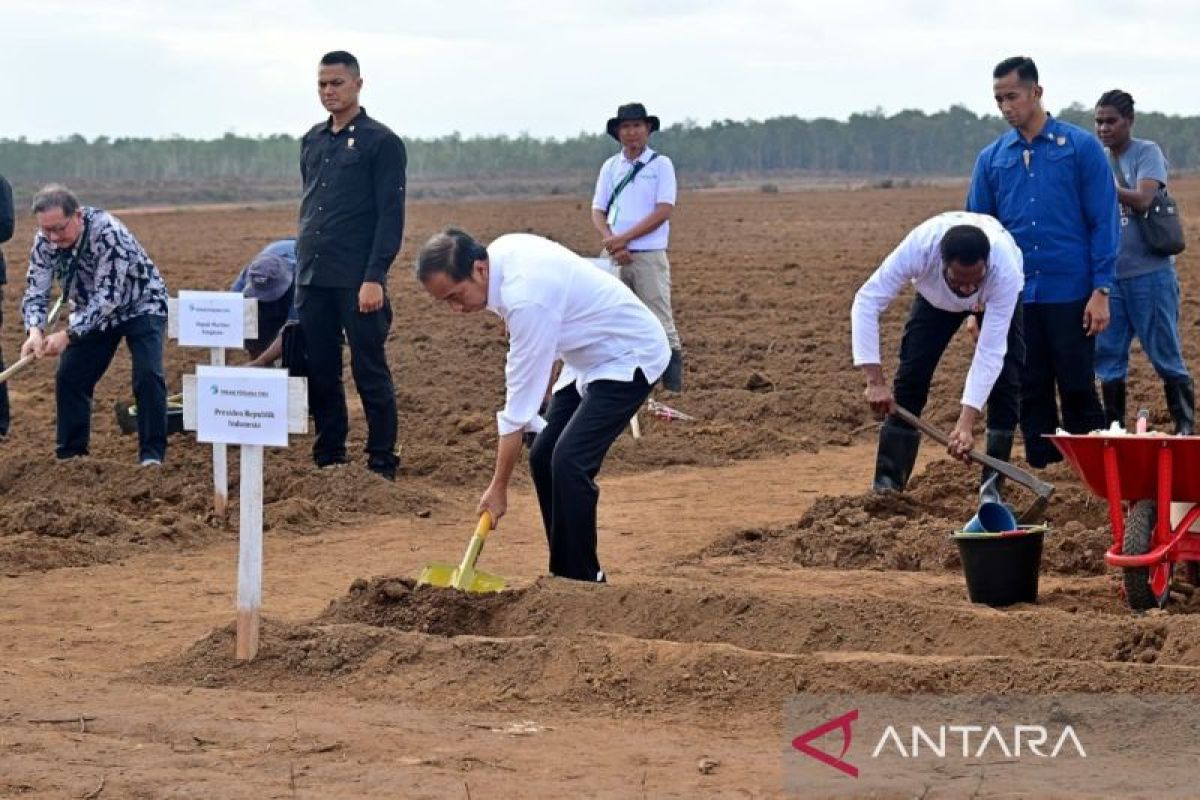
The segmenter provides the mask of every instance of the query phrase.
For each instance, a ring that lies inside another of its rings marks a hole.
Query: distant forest
[[[845,121],[783,117],[760,121],[720,121],[701,126],[693,123],[673,124],[656,134],[653,145],[675,159],[683,186],[703,186],[740,176],[769,179],[772,174],[919,178],[969,175],[976,153],[1007,127],[998,116],[979,116],[961,105],[932,114],[910,109],[889,116],[879,111],[855,114]],[[241,201],[292,197],[298,187],[298,139],[288,134],[249,138],[228,134],[216,140],[121,138],[71,136],[53,143],[0,139],[0,171],[24,192],[51,180],[92,188],[110,186],[147,189],[147,199],[182,200],[171,187],[204,188],[190,199]],[[464,138],[457,133],[434,139],[408,139],[410,193],[415,196],[470,192],[575,191],[588,184],[600,163],[615,150],[615,143],[601,132],[564,139],[540,139],[527,135]],[[1175,170],[1200,169],[1200,116],[1183,117],[1140,112],[1134,134],[1160,143]],[[1059,112],[1059,117],[1091,129],[1090,109],[1078,104]]]

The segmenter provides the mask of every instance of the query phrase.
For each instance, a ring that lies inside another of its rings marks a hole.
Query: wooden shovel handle
[[[1040,498],[1049,498],[1054,492],[1054,486],[1042,481],[1029,473],[1009,463],[992,457],[972,449],[967,455],[971,460],[991,468],[1032,491]],[[897,404],[892,413],[941,444],[949,445],[949,438],[931,425]]]
[[[21,358],[2,372],[0,372],[0,384],[4,383],[10,378],[24,368],[36,358],[32,354]]]
[[[28,355],[21,358],[0,373],[0,384],[4,383],[23,369],[35,360],[35,356]],[[64,298],[60,295],[52,306],[48,313],[45,328],[48,330],[55,322],[64,302]]]

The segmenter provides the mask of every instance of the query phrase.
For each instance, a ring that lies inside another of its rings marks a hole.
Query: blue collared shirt
[[[966,204],[969,211],[995,216],[1012,235],[1024,255],[1024,303],[1070,302],[1086,298],[1095,288],[1113,286],[1120,229],[1116,188],[1101,143],[1079,127],[1049,117],[1042,131],[1029,143],[1013,128],[982,150],[976,162]]]

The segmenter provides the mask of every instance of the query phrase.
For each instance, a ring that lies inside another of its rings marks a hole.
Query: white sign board
[[[197,440],[201,442],[287,447],[288,423],[288,372],[282,369],[197,366],[196,420]]]
[[[179,319],[178,338],[180,346],[192,346],[214,348],[243,348],[245,344],[244,319],[244,296],[239,292],[214,292],[180,291],[179,296]]]

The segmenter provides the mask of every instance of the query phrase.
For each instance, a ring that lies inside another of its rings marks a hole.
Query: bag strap
[[[639,161],[635,163],[633,167],[615,187],[605,207],[604,213],[607,215],[618,196],[635,178],[639,172],[656,158],[660,155],[656,152],[644,162]]]
[[[1120,167],[1117,157],[1110,149],[1106,148],[1105,151],[1108,157],[1108,160],[1120,187],[1127,190],[1131,188],[1126,181],[1123,172]]]

